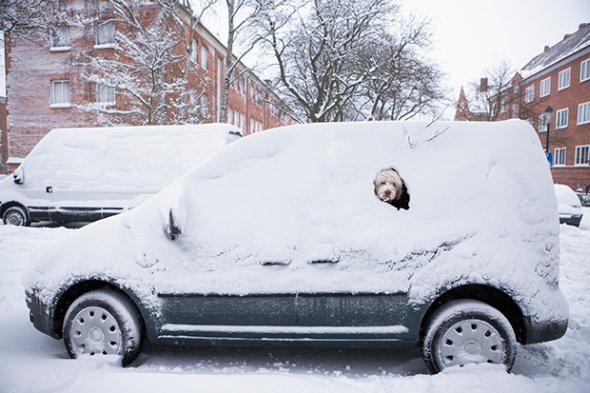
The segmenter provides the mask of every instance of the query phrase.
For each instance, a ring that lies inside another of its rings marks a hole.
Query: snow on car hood
[[[234,143],[136,209],[86,227],[67,240],[50,245],[41,251],[25,281],[30,286],[44,285],[48,296],[72,276],[107,276],[149,297],[156,293],[218,293],[225,294],[319,292],[408,292],[413,302],[422,304],[439,289],[473,281],[490,284],[527,298],[537,292],[534,309],[557,313],[564,304],[552,302],[551,290],[558,283],[559,231],[556,204],[550,174],[537,136],[526,122],[509,121],[498,123],[436,123],[404,122],[340,123],[292,126],[253,135]],[[399,210],[375,197],[372,183],[380,169],[394,167],[405,181],[410,194],[410,210]],[[171,216],[180,235],[174,240],[169,239]]]

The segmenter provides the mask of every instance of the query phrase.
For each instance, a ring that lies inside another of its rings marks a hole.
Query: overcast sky
[[[500,60],[505,60],[516,70],[520,69],[532,58],[543,51],[545,45],[553,46],[562,39],[565,34],[575,32],[580,24],[590,22],[590,0],[404,0],[404,7],[414,13],[431,18],[434,43],[433,58],[441,64],[448,77],[447,84],[457,97],[461,85],[467,85],[470,81],[478,80],[485,70]]]

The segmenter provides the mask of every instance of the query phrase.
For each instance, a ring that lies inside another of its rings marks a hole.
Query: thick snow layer
[[[149,356],[140,359],[134,368],[122,369],[113,362],[103,362],[90,358],[69,360],[62,342],[55,341],[35,330],[29,321],[20,279],[21,273],[38,246],[47,240],[55,240],[79,231],[60,228],[21,228],[0,225],[0,392],[5,393],[130,392],[195,392],[294,392],[351,393],[364,392],[461,393],[465,392],[482,393],[496,392],[511,393],[586,393],[590,382],[590,293],[587,286],[590,281],[590,208],[584,208],[585,214],[580,229],[561,224],[561,287],[570,305],[570,322],[566,336],[554,342],[521,347],[512,374],[507,374],[499,367],[481,365],[449,370],[437,375],[428,375],[418,352],[305,350],[288,350],[148,349]]]
[[[153,198],[128,213],[87,226],[77,233],[76,239],[59,241],[40,251],[34,270],[25,278],[27,285],[39,288],[46,303],[73,274],[81,277],[108,276],[136,292],[148,306],[157,305],[156,293],[215,293],[219,294],[355,292],[408,293],[413,304],[427,303],[439,288],[466,283],[487,283],[511,292],[534,320],[567,319],[567,307],[555,286],[558,274],[558,225],[556,203],[548,167],[535,132],[525,121],[510,121],[499,123],[436,123],[404,122],[344,123],[286,127],[250,136],[235,142]],[[379,170],[394,166],[406,182],[411,195],[410,210],[399,210],[375,198],[372,182]]]

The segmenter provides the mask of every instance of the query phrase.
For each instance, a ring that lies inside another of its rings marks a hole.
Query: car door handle
[[[264,266],[286,266],[290,264],[292,262],[290,261],[265,261],[261,263],[263,267]]]
[[[52,186],[47,186],[46,189],[46,193],[52,193],[53,191],[53,190]]]

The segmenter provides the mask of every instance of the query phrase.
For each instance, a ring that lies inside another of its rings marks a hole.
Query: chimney
[[[480,81],[480,89],[479,87],[480,92],[487,92],[488,90],[488,78],[481,78]]]
[[[563,38],[563,40],[564,40],[568,39],[571,35],[572,34],[565,34]]]
[[[544,52],[548,52],[550,48],[548,45],[545,45],[544,50]]]

